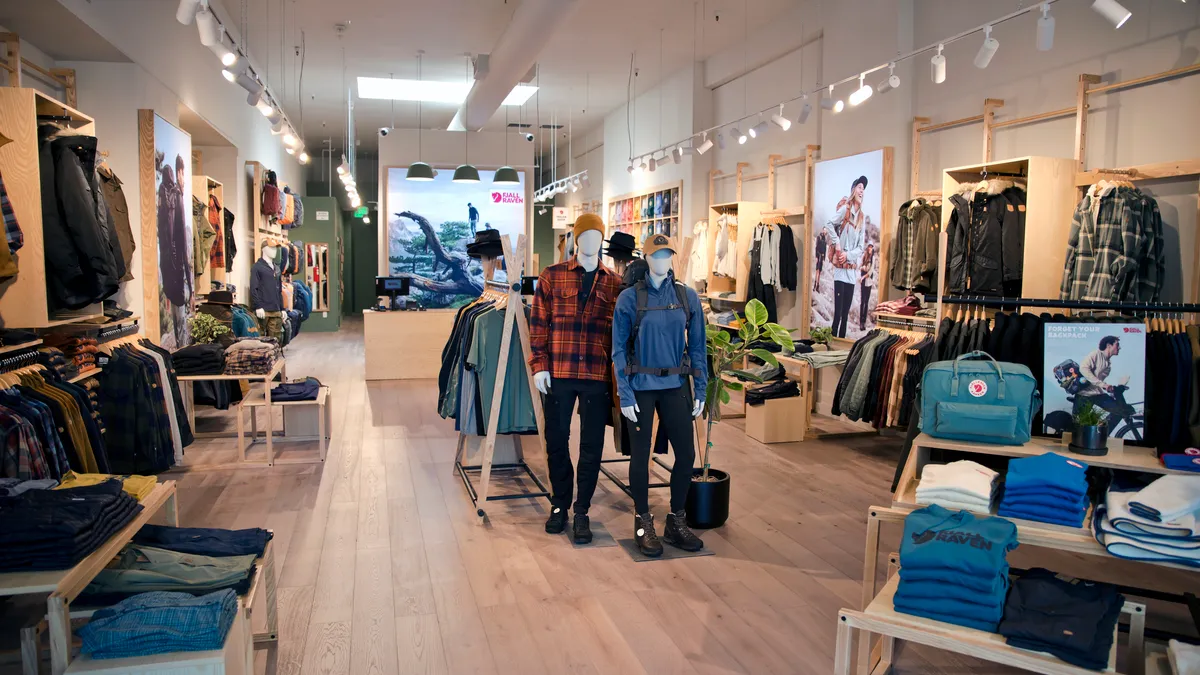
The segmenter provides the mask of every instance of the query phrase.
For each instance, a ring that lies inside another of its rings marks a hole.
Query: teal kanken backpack
[[[941,361],[930,364],[922,374],[920,430],[933,437],[1009,445],[1020,445],[1030,441],[1033,416],[1038,412],[1042,403],[1036,380],[1027,366],[996,361],[984,351],[974,351],[951,361]]]

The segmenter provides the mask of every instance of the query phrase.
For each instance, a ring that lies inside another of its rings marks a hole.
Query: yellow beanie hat
[[[582,233],[592,230],[599,232],[603,238],[605,234],[605,225],[599,215],[592,213],[586,213],[578,217],[574,225],[573,232],[574,240],[577,242]]]

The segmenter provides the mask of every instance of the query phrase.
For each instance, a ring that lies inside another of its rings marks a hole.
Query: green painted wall
[[[338,253],[339,245],[343,237],[343,214],[337,200],[329,197],[304,197],[304,224],[299,228],[289,231],[290,239],[303,241],[306,245],[312,243],[323,243],[329,245],[329,312],[312,312],[309,319],[304,322],[301,331],[331,332],[339,330],[342,316],[341,305],[338,289],[342,274]],[[318,220],[318,212],[329,215],[327,220]]]
[[[554,249],[556,237],[553,228],[553,212],[551,206],[547,204],[545,215],[539,215],[540,205],[535,205],[533,209],[533,221],[534,253],[539,256],[538,260],[542,269],[554,263]],[[533,274],[540,274],[541,270],[534,270]]]
[[[377,211],[372,209],[369,213],[372,223],[367,224],[346,214],[344,222],[346,271],[344,276],[346,283],[346,294],[343,310],[343,316],[361,316],[362,311],[373,306],[376,300],[375,291],[375,279],[378,267],[378,226]]]

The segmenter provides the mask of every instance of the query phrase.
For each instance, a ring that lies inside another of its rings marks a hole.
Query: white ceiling
[[[0,0],[0,24],[57,61],[83,61],[128,62],[128,58],[117,48],[103,38],[67,9],[57,2],[45,0]]]
[[[301,126],[308,146],[317,148],[326,137],[340,148],[347,120],[345,90],[356,91],[357,76],[416,78],[416,52],[424,49],[423,78],[452,79],[468,77],[467,54],[489,53],[506,28],[519,0],[241,0],[223,0],[225,16],[246,35],[252,57],[294,123]],[[746,30],[752,32],[796,5],[796,0],[580,0],[566,27],[553,36],[539,58],[541,90],[524,107],[501,107],[485,128],[500,131],[509,122],[537,123],[548,124],[557,116],[557,122],[580,131],[597,127],[606,114],[625,101],[631,52],[637,51],[636,91],[652,89],[662,74],[676,72],[697,57],[702,59],[740,42]],[[416,103],[355,98],[355,124],[362,154],[374,152],[379,126],[418,127]],[[446,128],[458,107],[452,105],[424,104],[422,127],[429,129]],[[295,54],[303,41],[304,64]],[[347,25],[340,37],[335,26]]]

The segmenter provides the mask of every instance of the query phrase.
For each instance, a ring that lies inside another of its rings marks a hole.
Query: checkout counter
[[[397,309],[385,310],[369,309],[364,311],[365,380],[426,379],[437,379],[441,365],[441,352],[451,332],[457,309],[444,309],[416,311]],[[377,277],[376,284],[377,297],[388,299],[386,306],[396,307],[396,296],[407,296],[409,278],[396,277]]]

